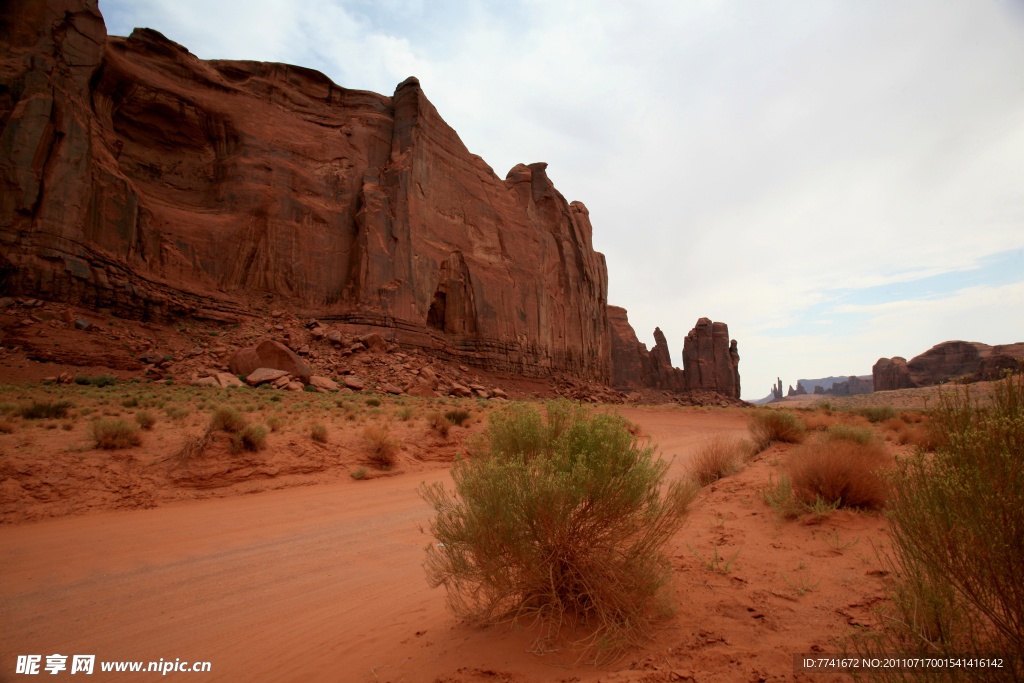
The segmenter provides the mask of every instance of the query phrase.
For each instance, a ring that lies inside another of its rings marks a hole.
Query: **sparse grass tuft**
[[[371,425],[364,428],[363,437],[367,442],[369,449],[368,459],[380,468],[390,468],[396,464],[399,447],[398,442],[390,438],[387,426],[383,425]]]
[[[60,419],[66,417],[69,409],[74,406],[70,400],[60,400],[58,401],[33,401],[31,404],[20,409],[20,415],[25,419]]]
[[[837,422],[836,418],[829,414],[816,413],[801,415],[801,419],[806,429],[811,431],[820,430],[826,430]]]
[[[285,421],[283,417],[278,415],[273,415],[266,419],[266,424],[272,432],[276,432],[280,430],[284,425]]]
[[[439,412],[436,411],[428,413],[425,417],[426,421],[429,427],[437,432],[443,437],[447,437],[450,431],[451,423]]]
[[[461,426],[471,417],[469,411],[462,409],[454,409],[445,412],[444,417],[453,425]]]
[[[235,434],[232,440],[232,445],[235,451],[244,450],[254,452],[262,450],[266,447],[266,441],[268,430],[264,425],[247,424]]]
[[[367,476],[368,470],[364,467],[358,467],[351,472],[350,475],[353,479],[359,480],[363,479]]]
[[[156,418],[148,411],[143,410],[138,412],[134,417],[136,421],[143,429],[150,430],[156,424]]]
[[[819,499],[826,504],[837,504],[842,507],[860,509],[882,509],[886,499],[886,488],[881,476],[881,470],[891,462],[882,445],[874,441],[865,445],[849,439],[832,439],[807,443],[791,453],[786,469],[792,481],[795,497],[806,505],[813,505]]]
[[[687,470],[691,479],[700,486],[706,486],[739,470],[741,459],[739,440],[722,435],[715,435],[702,442],[687,463]]]
[[[372,407],[379,407],[381,404],[381,399],[375,396],[370,396],[365,399],[365,405]]]
[[[313,440],[319,443],[326,443],[328,440],[328,434],[327,427],[320,423],[314,423],[310,429],[310,435]]]
[[[400,408],[396,411],[396,415],[400,420],[404,421],[408,421],[414,416],[415,412],[414,408],[407,406]]]
[[[243,429],[247,424],[245,417],[236,409],[230,406],[226,406],[222,405],[217,407],[212,414],[208,429],[212,431],[221,430],[231,433],[236,433]]]
[[[873,423],[883,422],[897,416],[895,409],[890,406],[868,406],[855,409],[855,413],[867,419]]]
[[[878,440],[874,432],[869,428],[851,426],[847,425],[837,424],[828,428],[825,433],[825,438],[830,441],[843,440],[850,441],[862,445],[866,445],[877,442]]]
[[[758,452],[765,450],[774,442],[799,443],[803,441],[806,431],[802,422],[791,412],[783,410],[769,409],[758,409],[752,413],[748,426],[749,431]]]
[[[96,442],[96,447],[109,450],[116,449],[130,448],[141,444],[141,437],[138,432],[138,426],[121,419],[104,419],[93,422],[90,426],[91,433]]]
[[[179,465],[184,466],[188,465],[192,460],[203,455],[210,441],[211,435],[209,431],[199,435],[186,435],[185,439],[180,450],[176,454],[176,460]]]
[[[794,519],[800,516],[803,508],[794,499],[791,480],[785,472],[780,472],[776,482],[769,473],[769,483],[757,492],[764,503],[771,507],[775,514],[784,519]]]

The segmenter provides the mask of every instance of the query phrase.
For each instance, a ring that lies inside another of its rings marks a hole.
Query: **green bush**
[[[366,405],[373,407],[377,407],[381,405],[381,401],[377,396],[372,396],[365,399]]]
[[[266,447],[267,428],[261,425],[248,424],[243,427],[233,436],[232,441],[235,450],[246,450],[254,452],[262,450]]]
[[[855,652],[873,656],[889,652],[938,656],[967,652],[1016,657],[1008,669],[962,672],[963,680],[1024,681],[1024,585],[1020,571],[1024,564],[1024,372],[994,383],[991,406],[972,404],[968,386],[940,392],[930,422],[937,442],[934,455],[918,449],[913,456],[900,460],[889,482],[893,582],[889,590],[889,607],[880,615],[882,627],[874,633],[858,634],[848,643]],[[875,680],[905,680],[903,672],[870,671],[868,676]],[[946,680],[944,672],[931,675]]]
[[[862,445],[866,445],[878,442],[878,438],[872,430],[868,428],[838,424],[828,427],[825,433],[825,438],[829,440],[847,440]]]
[[[213,412],[208,429],[212,431],[217,430],[221,430],[232,433],[237,433],[247,425],[247,421],[243,415],[236,409],[230,406],[218,406]]]
[[[308,384],[303,387],[303,391],[309,393],[315,393],[317,392],[317,388],[313,385],[312,384]]]
[[[60,400],[55,402],[49,401],[33,401],[31,404],[20,409],[20,415],[26,419],[58,419],[66,417],[68,411],[74,404],[68,400]]]
[[[586,408],[563,401],[548,404],[546,422],[534,406],[514,403],[507,410],[492,414],[486,436],[473,444],[473,457],[457,460],[452,472],[456,490],[448,492],[441,483],[421,486],[420,493],[437,513],[429,528],[439,543],[428,546],[425,566],[431,586],[446,586],[449,608],[458,615],[488,622],[543,622],[552,640],[566,624],[586,632],[580,645],[596,648],[598,654],[614,652],[650,636],[652,617],[666,610],[671,566],[661,549],[681,526],[699,489],[688,481],[674,481],[659,495],[668,464],[654,457],[655,446],[641,446],[620,415],[590,414]]]
[[[91,384],[98,387],[104,387],[114,385],[116,385],[117,381],[116,377],[111,374],[102,374],[90,379]]]
[[[876,406],[872,407],[865,407],[859,408],[854,411],[857,415],[864,417],[873,423],[883,422],[886,420],[897,417],[896,411],[890,406]]]
[[[156,418],[148,411],[143,410],[138,412],[135,416],[136,421],[143,429],[150,430],[156,424]]]
[[[139,404],[138,398],[133,396],[133,397],[128,398],[121,400],[121,405],[126,408],[130,408],[137,407]]]
[[[141,437],[138,433],[138,426],[121,419],[103,419],[91,423],[90,428],[91,433],[96,442],[96,447],[109,450],[133,447],[141,444]]]
[[[75,375],[74,382],[79,385],[90,385],[90,377],[83,375]]]
[[[748,423],[748,429],[752,437],[757,452],[761,452],[767,448],[774,442],[800,443],[804,439],[806,432],[804,425],[793,413],[785,410],[767,409],[759,409],[753,412]]]
[[[445,412],[444,415],[447,420],[453,425],[461,426],[470,418],[470,414],[467,410],[461,409],[454,409]]]

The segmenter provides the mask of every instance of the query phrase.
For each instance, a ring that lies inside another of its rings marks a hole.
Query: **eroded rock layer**
[[[137,28],[130,37],[108,37],[95,0],[13,0],[0,9],[6,32],[0,38],[0,283],[7,292],[105,308],[125,317],[154,318],[182,315],[225,321],[239,320],[270,300],[359,332],[379,331],[389,339],[482,367],[534,376],[556,371],[607,383],[610,377],[610,334],[606,311],[607,275],[604,257],[593,250],[589,214],[583,203],[566,201],[546,176],[546,164],[516,165],[503,180],[467,149],[427,99],[414,77],[400,84],[392,97],[341,88],[319,72],[282,64],[201,60],[155,31]]]
[[[695,326],[688,334],[684,342],[683,354],[686,389],[715,391],[729,397],[740,398],[740,379],[738,369],[739,357],[736,339],[730,342],[727,324],[719,322],[713,322],[707,318],[700,318]]]

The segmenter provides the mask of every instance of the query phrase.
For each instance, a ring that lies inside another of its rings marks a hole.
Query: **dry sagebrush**
[[[421,494],[438,513],[429,530],[440,543],[429,545],[425,565],[430,585],[446,587],[449,607],[455,614],[485,622],[541,623],[551,639],[569,624],[581,635],[582,649],[605,655],[649,636],[652,618],[664,610],[671,568],[661,549],[681,525],[698,490],[691,482],[671,482],[663,496],[658,493],[668,465],[654,457],[654,446],[643,447],[618,416],[593,415],[564,401],[548,405],[546,422],[535,407],[519,403],[491,416],[485,440],[478,443],[474,457],[457,461],[452,472],[456,490],[449,492],[439,483],[421,488]]]
[[[803,505],[813,505],[819,500],[829,505],[836,504],[840,507],[878,510],[884,507],[886,499],[886,487],[880,473],[891,463],[891,459],[881,444],[876,441],[864,443],[845,438],[828,438],[810,442],[792,452],[785,468],[792,483],[794,495]]]

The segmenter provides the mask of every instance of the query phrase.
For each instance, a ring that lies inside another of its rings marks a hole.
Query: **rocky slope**
[[[1005,369],[1016,369],[1019,362],[1024,361],[1024,343],[991,346],[981,343],[955,340],[941,343],[908,361],[901,357],[880,358],[873,367],[874,390],[880,391],[930,386],[951,380],[967,377],[972,381],[996,380]]]
[[[5,30],[0,39],[0,284],[6,294],[66,302],[141,320],[166,320],[178,316],[229,322],[260,318],[274,307],[314,316],[351,335],[380,332],[390,342],[425,350],[442,359],[525,376],[548,376],[552,371],[606,384],[611,377],[606,260],[593,249],[588,211],[582,203],[566,201],[547,177],[544,163],[515,166],[502,181],[481,158],[470,153],[411,78],[400,84],[392,97],[342,88],[317,71],[280,64],[201,60],[152,29],[136,29],[129,38],[108,36],[96,0],[13,0],[0,9]]]

